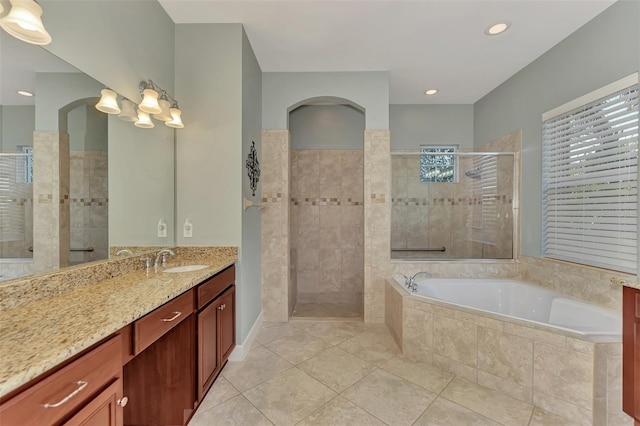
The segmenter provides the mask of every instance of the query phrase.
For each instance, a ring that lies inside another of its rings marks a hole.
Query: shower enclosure
[[[513,259],[515,165],[513,152],[458,152],[442,149],[426,150],[422,152],[392,152],[391,259]]]
[[[18,153],[0,153],[0,258],[24,259],[33,257],[33,159],[32,148],[30,147]]]

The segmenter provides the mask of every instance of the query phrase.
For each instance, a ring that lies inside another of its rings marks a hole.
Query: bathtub
[[[417,280],[417,292],[412,294],[421,298],[442,301],[455,306],[493,314],[500,318],[521,320],[536,325],[560,330],[582,336],[621,336],[622,320],[619,312],[581,301],[570,296],[536,285],[509,279],[456,279],[422,278]],[[403,276],[394,278],[408,293],[412,292],[405,288]]]

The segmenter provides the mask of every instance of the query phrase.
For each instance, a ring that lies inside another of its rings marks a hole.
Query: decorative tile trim
[[[314,198],[298,198],[294,197],[289,200],[295,205],[317,206],[360,206],[365,205],[363,201],[353,199],[353,198],[326,197]]]
[[[386,195],[387,194],[381,193],[372,193],[371,196],[371,202],[374,204],[383,204],[385,203]]]
[[[261,199],[261,202],[272,203],[280,202],[281,201],[283,197],[282,193],[278,193],[274,194],[268,194],[264,195]]]
[[[396,197],[392,198],[392,205],[395,206],[410,206],[408,205],[417,206],[432,206],[455,205],[481,205],[487,201],[494,201],[498,204],[513,204],[513,199],[505,195],[498,195],[483,198],[481,197],[437,198],[422,198],[408,197],[410,198]]]
[[[108,205],[108,198],[74,198],[70,200],[72,206],[104,206]]]
[[[41,204],[51,204],[53,201],[53,194],[38,194],[38,203]]]

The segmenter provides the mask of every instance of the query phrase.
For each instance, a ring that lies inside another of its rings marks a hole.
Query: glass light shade
[[[162,110],[163,111],[159,114],[154,114],[154,117],[159,120],[166,122],[167,122],[173,119],[170,113],[170,109],[171,103],[166,99],[159,99],[159,104]]]
[[[131,101],[127,99],[123,99],[121,103],[122,106],[122,110],[118,116],[118,117],[124,121],[130,122],[134,122],[138,121],[138,115],[136,111],[136,105]]]
[[[1,14],[4,10],[4,6],[3,8],[2,4],[0,4],[0,12]]]
[[[181,119],[181,111],[177,108],[172,108],[171,107],[170,112],[172,118],[171,121],[165,122],[165,125],[169,127],[176,128],[184,128],[184,125]]]
[[[51,37],[44,27],[41,19],[42,9],[34,0],[10,0],[11,8],[8,14],[4,17],[0,19],[0,26],[9,34],[27,43],[38,45],[46,45],[51,43]]]
[[[138,120],[133,124],[137,127],[142,128],[153,128],[154,126],[153,122],[151,120],[150,115],[140,109],[138,109]]]
[[[143,99],[139,106],[139,109],[149,114],[160,114],[162,110],[158,102],[158,92],[152,89],[145,89],[143,92]]]
[[[104,89],[100,91],[102,96],[96,107],[95,105],[96,109],[102,112],[109,114],[119,114],[121,111],[118,105],[117,98],[117,93],[109,89]]]

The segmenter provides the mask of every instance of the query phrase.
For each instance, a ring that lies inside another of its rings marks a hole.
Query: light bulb
[[[102,96],[100,100],[96,105],[96,109],[102,112],[109,114],[119,114],[121,111],[118,105],[117,100],[117,93],[109,89],[106,88],[100,91]]]
[[[152,89],[145,89],[143,92],[143,99],[139,106],[139,109],[149,114],[159,114],[162,110],[158,102],[158,92]]]
[[[176,128],[184,128],[184,125],[181,119],[181,113],[180,109],[176,108],[172,108],[171,107],[170,112],[172,118],[171,121],[165,122],[165,125],[169,127]]]
[[[153,122],[151,120],[150,115],[140,109],[138,109],[138,120],[133,124],[137,127],[142,128],[153,128],[154,126]]]
[[[0,19],[0,25],[6,32],[15,37],[30,44],[41,45],[46,45],[51,43],[51,37],[45,28],[41,20],[42,12],[42,8],[33,0],[10,0],[11,8],[8,14]]]

